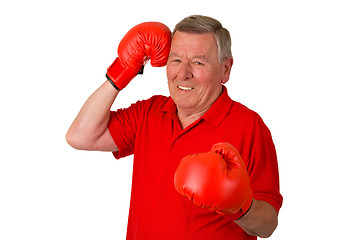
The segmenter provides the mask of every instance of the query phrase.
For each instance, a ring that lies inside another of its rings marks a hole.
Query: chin
[[[177,107],[177,108],[188,109],[195,107],[193,103],[188,100],[190,99],[184,99],[184,97],[173,97],[171,96]]]

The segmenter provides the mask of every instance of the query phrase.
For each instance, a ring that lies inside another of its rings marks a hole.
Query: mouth
[[[182,86],[178,85],[177,87],[181,90],[186,91],[188,91],[194,89],[194,88]]]

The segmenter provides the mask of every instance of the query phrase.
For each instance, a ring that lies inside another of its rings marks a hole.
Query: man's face
[[[178,110],[184,110],[190,113],[196,113],[207,110],[218,97],[222,90],[222,84],[228,80],[230,71],[232,64],[232,59],[228,59],[220,63],[218,60],[218,53],[217,46],[214,34],[210,33],[199,34],[176,31],[173,37],[167,67],[167,75],[170,94],[176,105]]]

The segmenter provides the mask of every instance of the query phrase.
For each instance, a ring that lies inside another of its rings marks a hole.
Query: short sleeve
[[[272,137],[270,131],[260,117],[259,118],[255,125],[254,130],[253,146],[251,150],[250,160],[248,167],[248,171],[250,179],[251,187],[253,191],[255,199],[264,201],[268,203],[273,206],[276,211],[278,212],[282,205],[283,198],[280,193],[279,178],[279,174],[277,158],[275,146],[273,142]]]
[[[135,141],[137,128],[142,109],[144,105],[145,101],[139,101],[132,105],[128,108],[124,109],[119,109],[116,111],[111,111],[108,126],[109,131],[113,139],[119,150],[117,152],[113,152],[114,157],[117,159],[133,154],[134,150]]]

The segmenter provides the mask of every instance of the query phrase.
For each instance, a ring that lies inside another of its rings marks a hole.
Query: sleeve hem
[[[278,214],[279,212],[279,211],[282,205],[282,199],[280,199],[278,200],[272,197],[270,197],[266,195],[258,194],[254,194],[254,198],[257,200],[263,201],[268,203],[269,204],[275,209]]]

